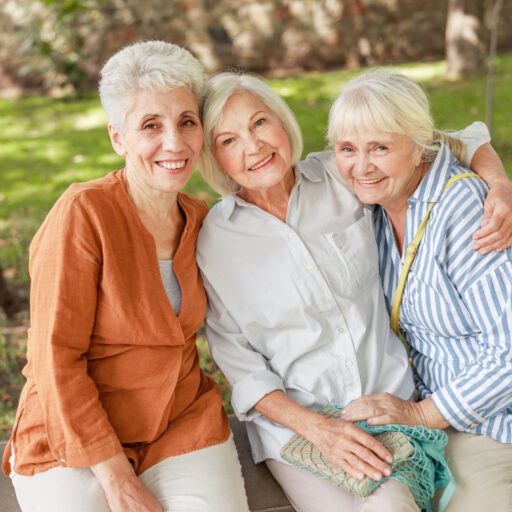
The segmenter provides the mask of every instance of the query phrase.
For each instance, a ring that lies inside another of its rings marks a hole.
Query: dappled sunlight
[[[88,130],[92,128],[105,127],[105,131],[108,122],[107,118],[102,108],[98,107],[90,110],[84,114],[77,116],[73,124],[73,128],[77,130]]]

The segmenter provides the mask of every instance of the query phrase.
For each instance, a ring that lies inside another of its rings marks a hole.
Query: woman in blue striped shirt
[[[378,70],[361,75],[347,84],[332,106],[329,121],[329,138],[334,147],[339,171],[362,202],[375,205],[374,224],[380,259],[380,272],[388,309],[409,346],[420,400],[415,404],[386,393],[363,396],[346,407],[342,417],[351,421],[366,419],[372,425],[395,423],[446,429],[450,440],[446,451],[458,486],[446,511],[454,512],[490,510],[504,512],[512,511],[512,249],[481,254],[472,249],[472,234],[479,228],[488,189],[483,181],[460,166],[446,142],[459,154],[464,149],[454,139],[434,130],[426,95],[416,83],[392,71]],[[406,282],[401,296],[399,281]],[[408,259],[413,262],[407,274]],[[448,180],[453,184],[444,190]],[[421,224],[427,225],[422,235]]]

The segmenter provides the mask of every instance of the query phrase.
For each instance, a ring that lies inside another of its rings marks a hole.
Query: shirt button
[[[476,423],[472,423],[470,426],[469,424],[469,428],[474,429],[478,426],[478,423],[474,422]]]
[[[64,458],[60,458],[60,462],[65,463],[66,463],[66,460]]]
[[[307,265],[306,268],[306,270],[310,272],[311,271],[313,270],[313,266],[311,265]]]
[[[293,234],[291,233],[289,233],[288,236],[289,239],[292,239],[293,238]]]
[[[351,360],[347,360],[346,362],[346,366],[350,368],[351,366],[352,368],[353,362]]]
[[[345,332],[345,328],[341,327],[339,327],[338,326],[337,331],[340,334],[344,334]]]

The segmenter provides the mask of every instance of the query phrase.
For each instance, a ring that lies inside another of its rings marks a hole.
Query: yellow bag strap
[[[418,248],[425,231],[431,211],[436,202],[431,202],[425,215],[411,243],[407,246],[405,258],[395,294],[391,315],[391,326],[394,332],[400,337],[408,352],[409,352],[407,343],[400,333],[399,328],[399,317],[401,304],[406,283],[409,271],[415,258]],[[452,177],[447,182],[442,192],[443,194],[451,185],[460,180],[466,178],[475,177],[480,178],[479,174],[471,173],[463,173]]]

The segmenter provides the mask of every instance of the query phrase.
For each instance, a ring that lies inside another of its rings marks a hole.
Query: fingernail
[[[390,476],[391,474],[391,470],[390,468],[386,468],[384,472],[385,476]]]
[[[357,479],[360,480],[362,479],[364,475],[361,473],[357,473],[356,476]]]
[[[393,457],[391,456],[387,456],[386,458],[386,462],[391,463],[393,462]]]
[[[374,481],[375,480],[377,481],[381,480],[382,476],[380,473],[374,473],[372,477]]]

